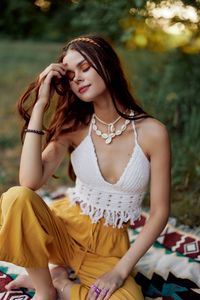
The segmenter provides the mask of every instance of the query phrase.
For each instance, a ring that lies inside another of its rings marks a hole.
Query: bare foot
[[[56,289],[59,296],[61,300],[66,300],[70,299],[70,289],[74,283],[68,278],[68,274],[66,269],[64,267],[58,266],[50,271],[51,273],[53,284]]]
[[[51,287],[49,287],[45,292],[44,290],[42,294],[40,291],[40,293],[36,291],[36,292],[33,298],[31,299],[34,300],[56,300],[56,291],[54,287],[49,288]]]
[[[17,289],[18,289],[22,287],[29,289],[34,289],[33,285],[29,276],[27,275],[20,275],[14,280],[13,280],[4,287],[8,290]]]
[[[67,289],[70,290],[70,288],[74,283],[68,278],[68,274],[65,268],[60,266],[52,269],[50,271],[54,287],[57,289],[58,293],[64,294],[63,293],[65,289],[65,295],[69,294],[68,293]],[[14,289],[18,289],[22,287],[29,289],[33,289],[34,291],[34,287],[30,278],[28,275],[20,275],[14,280],[13,280],[5,286],[5,287],[8,291]],[[36,293],[33,298],[33,300],[38,300],[42,297]],[[69,299],[65,297],[64,297],[65,300]],[[61,295],[60,294],[61,299],[63,299]],[[53,297],[54,299],[54,295],[52,295]]]

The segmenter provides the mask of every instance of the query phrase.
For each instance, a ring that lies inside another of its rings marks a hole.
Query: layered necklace
[[[92,128],[95,133],[100,137],[104,139],[106,144],[110,144],[115,137],[120,135],[126,130],[127,126],[130,122],[130,120],[125,120],[120,129],[116,130],[115,125],[122,117],[120,116],[115,120],[111,123],[107,123],[102,120],[95,114],[94,113],[91,121],[92,123]],[[97,120],[102,124],[106,126],[107,126],[107,132],[102,132],[98,127],[96,123],[96,119]],[[129,114],[132,115],[132,112]]]

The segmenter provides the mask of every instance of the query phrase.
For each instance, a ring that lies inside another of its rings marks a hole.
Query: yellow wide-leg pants
[[[100,220],[97,224],[92,224],[90,218],[82,213],[78,204],[72,204],[67,197],[56,201],[50,207],[32,190],[25,187],[12,187],[2,195],[0,202],[0,260],[10,262],[23,267],[32,268],[46,268],[50,262],[57,265],[66,265],[73,269],[80,280],[80,284],[74,284],[70,293],[70,299],[75,300],[85,300],[91,285],[95,282],[98,277],[112,269],[130,247],[127,230],[128,225],[120,229],[109,226],[104,226],[104,219]],[[131,275],[129,276],[121,287],[111,296],[110,300],[143,300],[141,289],[136,283]]]

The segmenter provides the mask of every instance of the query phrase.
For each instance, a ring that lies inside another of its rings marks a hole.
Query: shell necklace
[[[93,130],[96,134],[104,139],[106,144],[110,144],[115,137],[120,135],[126,130],[127,126],[130,122],[131,121],[126,119],[124,123],[122,125],[120,129],[116,130],[115,126],[114,125],[123,117],[119,116],[114,122],[110,123],[107,123],[103,121],[98,117],[97,118],[96,114],[93,114],[92,121],[92,128]],[[107,126],[107,133],[105,133],[98,129],[96,122],[96,120],[97,120],[104,125]]]

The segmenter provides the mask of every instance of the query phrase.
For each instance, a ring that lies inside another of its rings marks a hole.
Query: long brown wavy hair
[[[66,54],[69,49],[78,51],[92,66],[103,79],[110,94],[115,108],[119,115],[126,119],[135,119],[144,118],[149,116],[139,105],[129,90],[127,81],[125,78],[120,61],[116,53],[110,44],[102,37],[95,35],[86,35],[74,39],[66,44],[63,48],[57,62],[61,64]],[[61,79],[53,78],[52,82],[57,98],[57,104],[49,125],[43,128],[46,132],[46,141],[44,147],[45,148],[50,141],[57,139],[59,135],[75,131],[82,125],[88,125],[94,111],[92,102],[85,102],[83,101],[71,91],[68,80],[66,76],[62,76]],[[24,120],[24,123],[21,134],[22,142],[24,137],[24,129],[27,128],[33,108],[38,98],[38,93],[41,81],[40,83],[39,76],[34,82],[30,84],[24,94],[20,98],[17,104],[19,113]],[[127,115],[118,108],[118,104],[126,109],[134,111],[134,116]],[[70,163],[69,170],[70,179],[74,179],[74,174]],[[48,103],[45,108],[46,112],[51,104]],[[69,151],[70,153],[73,149],[71,147]]]

